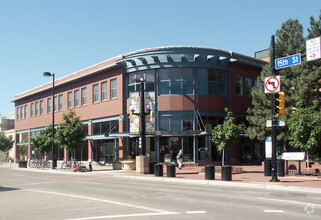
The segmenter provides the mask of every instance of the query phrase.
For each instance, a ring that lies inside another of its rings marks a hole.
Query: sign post
[[[273,182],[277,182],[281,181],[277,178],[277,166],[276,159],[277,161],[276,148],[277,143],[276,140],[276,130],[277,120],[274,113],[274,95],[271,95],[271,103],[272,123],[272,154],[271,173],[272,179],[269,181]],[[271,73],[272,77],[275,77],[275,37],[276,36],[272,35],[271,40],[271,49],[272,47],[271,56]]]

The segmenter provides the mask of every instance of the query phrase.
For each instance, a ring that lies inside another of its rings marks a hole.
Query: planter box
[[[122,169],[125,170],[136,170],[136,162],[134,161],[122,161]]]
[[[114,163],[113,165],[112,163],[113,170],[121,170],[122,168],[122,163]]]

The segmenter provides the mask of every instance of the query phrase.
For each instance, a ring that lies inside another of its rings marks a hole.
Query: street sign
[[[284,152],[282,155],[282,159],[287,160],[304,160],[305,156],[305,152]]]
[[[276,126],[281,127],[285,126],[285,120],[283,119],[278,119],[277,122]],[[272,127],[272,120],[266,120],[266,127]]]
[[[266,77],[265,80],[265,93],[270,93],[279,92],[280,90],[280,76],[273,76],[269,77]]]
[[[272,156],[272,139],[271,137],[267,137],[265,141],[265,158],[271,158]]]
[[[320,59],[321,57],[321,37],[317,37],[317,38],[310,39],[306,41],[306,53],[307,61],[311,61],[313,60]]]
[[[275,69],[280,69],[288,67],[295,65],[301,64],[301,54],[299,53],[297,54],[296,54],[289,56],[277,59],[275,59]]]

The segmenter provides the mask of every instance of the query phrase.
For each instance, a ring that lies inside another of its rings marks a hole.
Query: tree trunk
[[[223,150],[222,159],[222,166],[224,166],[225,154],[225,150]]]

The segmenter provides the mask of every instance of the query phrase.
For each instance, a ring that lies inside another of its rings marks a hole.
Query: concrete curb
[[[321,194],[321,188],[304,187],[294,186],[289,186],[281,185],[277,183],[261,183],[255,182],[243,183],[230,181],[212,180],[198,180],[182,178],[172,177],[141,176],[133,175],[125,171],[121,170],[98,170],[91,172],[72,172],[68,170],[61,170],[41,169],[29,168],[7,167],[3,168],[9,168],[22,171],[37,172],[41,172],[53,174],[72,175],[104,175],[109,174],[108,177],[119,178],[123,178],[140,180],[151,181],[159,181],[171,183],[181,183],[192,184],[224,186],[233,187],[248,188],[259,189],[287,191],[292,191],[312,193],[317,193]]]

